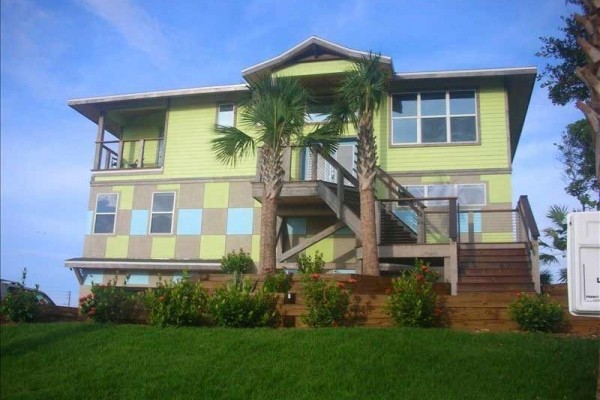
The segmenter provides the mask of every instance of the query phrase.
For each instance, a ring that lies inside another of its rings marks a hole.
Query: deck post
[[[317,151],[313,148],[311,147],[310,149],[312,158],[311,163],[311,176],[310,180],[312,181],[316,181],[317,180],[318,170],[318,155]]]
[[[340,168],[338,166],[337,171],[337,204],[336,215],[338,219],[341,217],[344,199],[344,177]]]
[[[104,140],[105,122],[105,113],[106,112],[102,111],[98,119],[98,126],[96,142],[96,150],[94,160],[93,169],[97,170],[101,169],[101,158],[102,148]]]
[[[474,215],[473,211],[469,211],[468,216],[468,239],[469,243],[473,243],[475,242],[474,229]]]
[[[451,295],[457,295],[458,273],[458,244],[454,241],[448,244],[450,248],[450,256],[444,258],[444,280],[450,284],[451,288]]]
[[[421,210],[418,215],[419,217],[418,224],[418,228],[417,243],[420,244],[425,244],[426,242],[426,212],[423,210]]]
[[[537,239],[533,239],[531,245],[530,257],[531,263],[531,267],[532,279],[534,284],[534,288],[537,294],[541,293],[541,282],[540,273],[539,250],[539,242]]]
[[[292,159],[291,154],[292,156],[291,149],[293,149],[289,146],[286,146],[284,149],[282,162],[283,166],[284,172],[285,173],[283,179],[285,181],[290,181],[291,179],[291,168],[292,170],[291,161]]]
[[[449,237],[452,242],[456,242],[457,238],[457,199],[453,198],[449,200]]]

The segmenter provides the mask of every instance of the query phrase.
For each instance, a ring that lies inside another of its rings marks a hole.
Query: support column
[[[444,280],[451,284],[451,295],[457,295],[458,273],[458,247],[456,242],[449,243],[450,249],[450,255],[444,258]]]
[[[101,112],[98,121],[98,128],[96,142],[96,148],[93,167],[92,169],[96,170],[101,168],[101,157],[104,139],[105,123],[105,112]]]

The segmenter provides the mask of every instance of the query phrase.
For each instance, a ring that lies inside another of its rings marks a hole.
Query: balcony
[[[93,171],[137,169],[147,169],[160,168],[163,166],[164,154],[164,138],[153,139],[123,140],[113,140],[96,142],[96,157]]]

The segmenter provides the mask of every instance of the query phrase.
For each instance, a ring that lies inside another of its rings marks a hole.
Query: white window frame
[[[228,126],[235,127],[236,123],[236,107],[235,103],[227,102],[229,103],[218,103],[217,105],[217,109],[216,124],[220,126]],[[233,121],[232,125],[224,125],[220,123],[221,107],[223,107],[224,106],[232,106],[233,117]]]
[[[449,197],[458,197],[458,191],[460,186],[478,186],[482,187],[483,191],[483,204],[458,204],[462,207],[483,207],[487,205],[487,187],[486,183],[471,183],[457,184],[435,183],[430,184],[417,184],[403,185],[409,192],[411,187],[423,187],[424,194],[424,198],[429,198],[429,190],[430,186],[453,186],[454,196]],[[436,206],[434,205],[428,205],[431,206]]]
[[[392,93],[390,104],[390,141],[391,145],[396,146],[433,145],[452,145],[471,144],[478,143],[479,139],[479,124],[478,101],[478,91],[475,89],[457,89],[453,90],[436,90],[422,91],[402,92]],[[446,141],[442,142],[422,142],[422,126],[421,122],[423,119],[436,118],[442,118],[444,116],[446,120]],[[471,141],[452,141],[451,122],[452,117],[475,117],[475,140]],[[402,119],[416,119],[417,123],[417,138],[416,142],[402,143],[394,141],[394,120],[399,120]],[[445,114],[423,116],[421,113],[421,95],[427,93],[440,93],[445,92]],[[473,92],[474,96],[474,114],[450,114],[450,93],[455,93],[457,92]],[[394,100],[394,96],[417,94],[417,114],[414,116],[406,116],[394,117],[393,112]]]
[[[92,232],[93,235],[114,235],[116,227],[118,214],[119,198],[119,193],[117,192],[115,193],[98,193],[96,196],[93,221]],[[113,215],[114,213],[114,219],[112,232],[108,233],[96,233],[96,219],[97,215]],[[113,212],[97,212],[98,205],[98,201],[100,196],[112,196],[116,196],[115,211]]]
[[[152,192],[152,199],[150,211],[150,215],[148,225],[148,233],[151,235],[172,235],[175,223],[176,194],[176,192],[172,191],[167,191],[163,192],[162,191],[158,192]],[[171,214],[171,226],[169,232],[152,232],[152,222],[153,218],[152,218],[154,214]],[[157,194],[173,194],[173,206],[171,212],[161,211],[156,211],[158,212],[153,211],[155,196]]]

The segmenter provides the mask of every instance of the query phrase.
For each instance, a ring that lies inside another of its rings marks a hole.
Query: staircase
[[[459,263],[458,292],[534,292],[534,285],[531,274],[530,259],[525,244],[509,244],[504,246],[496,245],[461,245],[459,249]]]

